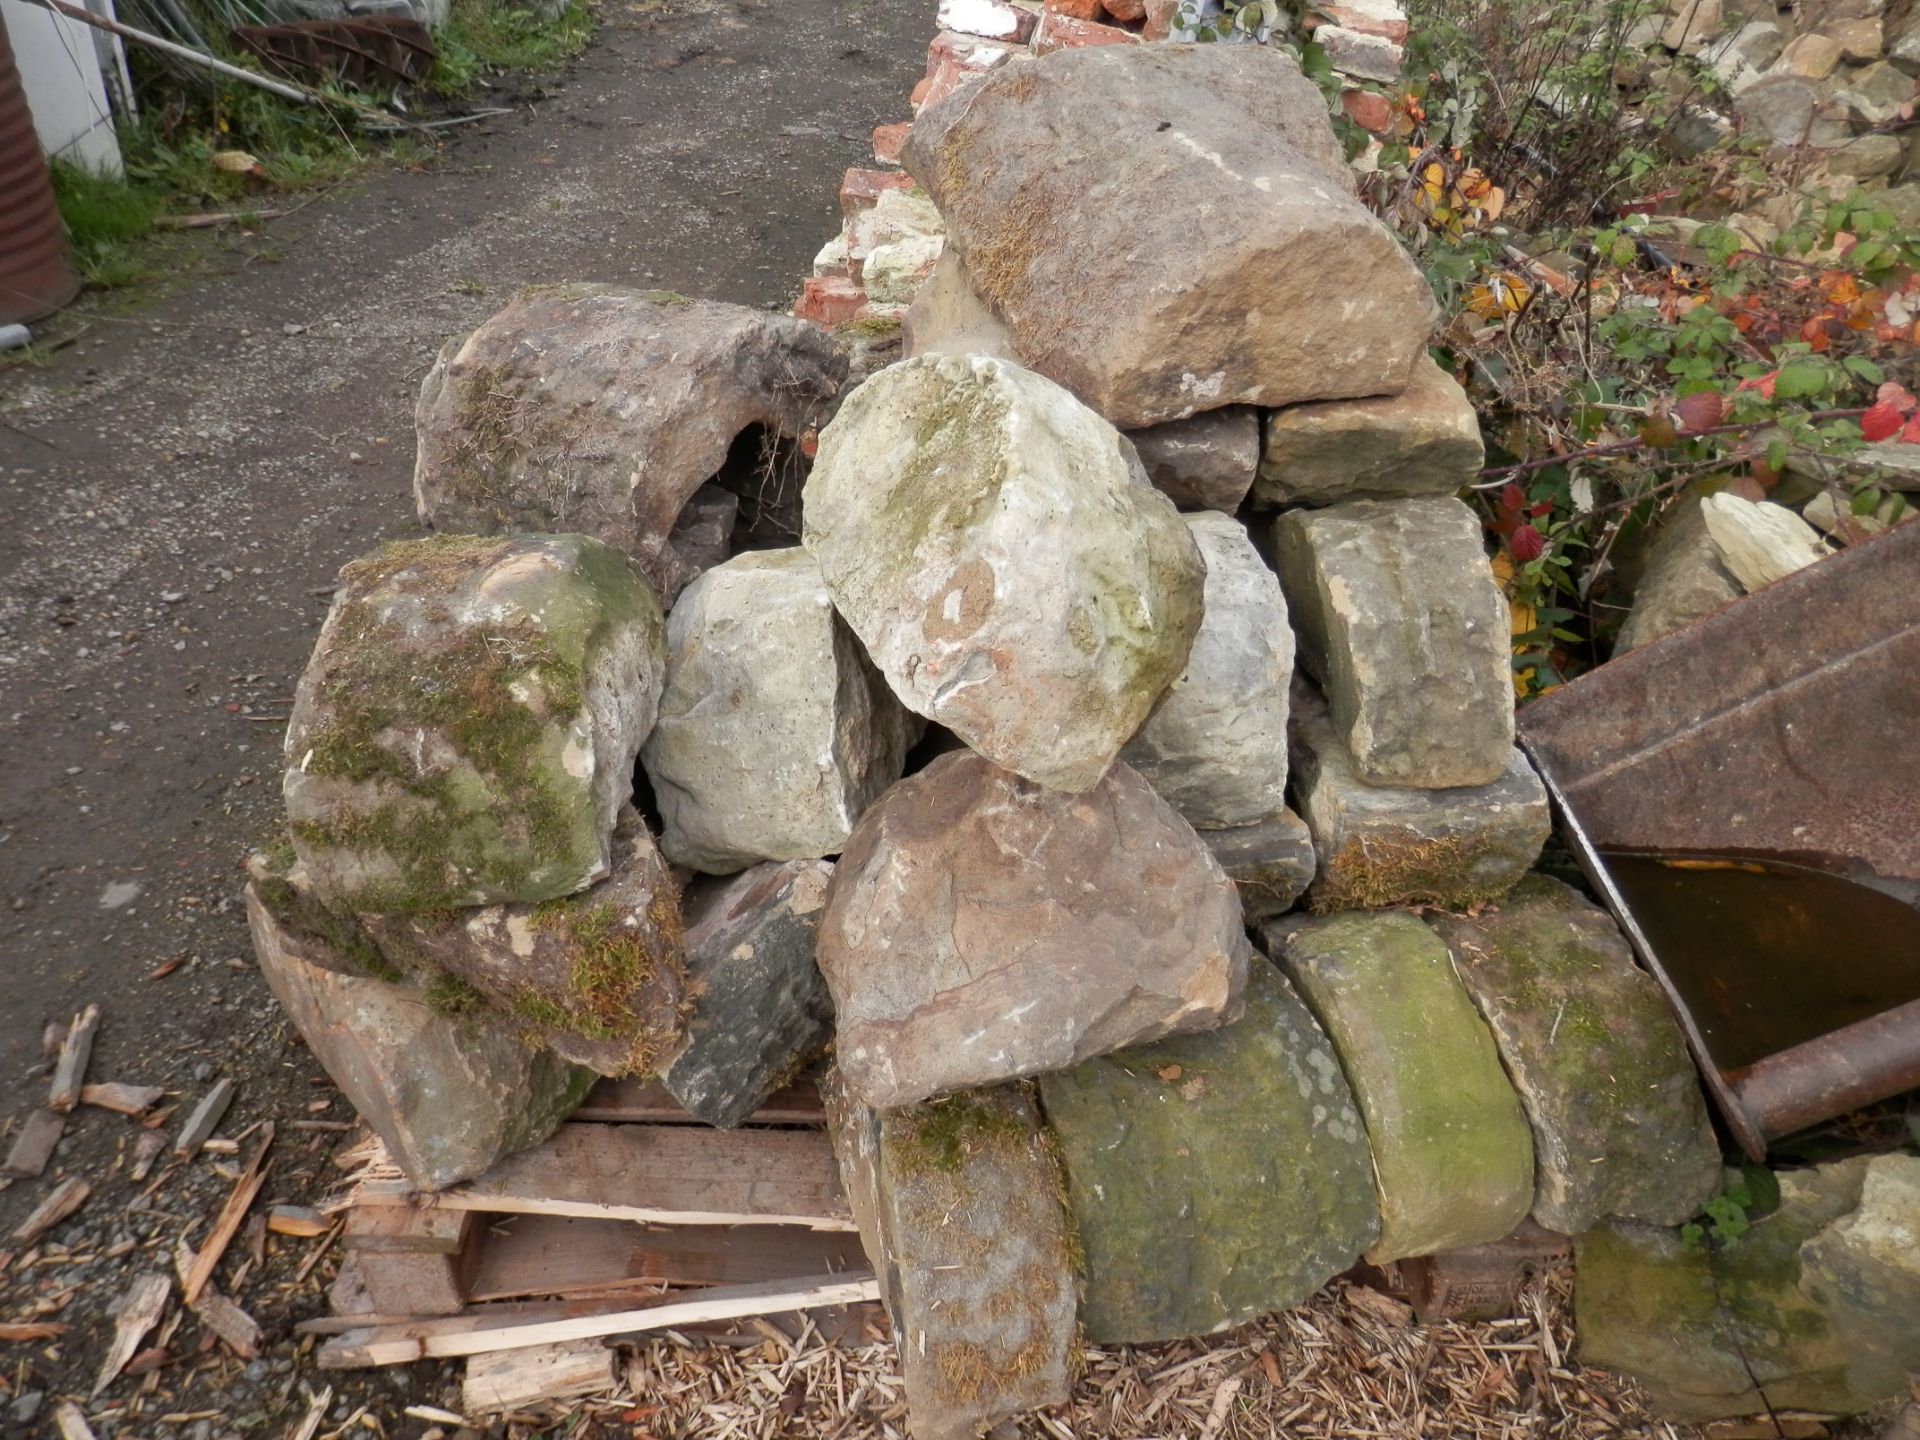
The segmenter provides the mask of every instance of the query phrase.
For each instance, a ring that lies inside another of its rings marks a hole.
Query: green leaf
[[[1858,355],[1850,355],[1844,359],[1842,363],[1847,372],[1871,385],[1876,386],[1884,382],[1885,374],[1881,367],[1865,357]]]
[[[1775,382],[1774,394],[1776,399],[1807,399],[1824,393],[1829,388],[1829,375],[1826,366],[1817,360],[1801,358],[1789,362],[1781,368]]]
[[[1768,444],[1765,458],[1767,469],[1777,474],[1782,473],[1785,469],[1788,457],[1788,448],[1784,440],[1774,440]]]

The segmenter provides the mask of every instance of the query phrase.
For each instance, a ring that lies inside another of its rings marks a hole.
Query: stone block
[[[1532,1217],[1547,1229],[1577,1235],[1607,1215],[1671,1225],[1695,1215],[1718,1187],[1720,1155],[1691,1058],[1670,1007],[1653,979],[1640,969],[1610,916],[1558,881],[1529,875],[1506,899],[1476,915],[1432,916],[1431,923],[1452,952],[1455,968],[1488,1022],[1532,1125],[1537,1171]]]
[[[1380,34],[1364,33],[1335,24],[1323,24],[1314,31],[1313,38],[1323,49],[1332,68],[1344,76],[1387,83],[1398,80],[1405,57],[1402,45]]]
[[[811,859],[762,864],[723,881],[708,882],[689,893],[685,943],[689,989],[685,1047],[664,1071],[662,1081],[691,1115],[721,1129],[738,1125],[828,1046],[834,1029],[831,997],[815,963],[815,939],[833,867],[825,861]]]
[[[837,866],[818,940],[818,960],[838,1010],[837,1062],[850,1093],[871,1106],[896,1107],[940,1094],[1053,1070],[1129,1045],[1217,1026],[1238,1013],[1248,953],[1234,887],[1190,828],[1129,766],[1118,765],[1087,795],[1044,790],[965,751],[948,753],[893,788],[863,817]]]
[[[653,725],[663,669],[664,627],[656,595],[631,559],[597,540],[578,535],[448,536],[394,543],[346,568],[296,695],[285,741],[284,793],[293,844],[317,898],[338,909],[404,912],[553,899],[582,889],[608,875],[613,824],[630,791],[633,757]]]
[[[1239,509],[1252,486],[1260,455],[1260,416],[1251,406],[1229,406],[1128,433],[1153,484],[1183,509],[1210,509],[1230,515]]]
[[[872,133],[872,149],[875,160],[880,163],[890,165],[899,165],[901,149],[911,128],[911,122],[901,122],[875,127]]]
[[[1452,494],[1473,481],[1485,458],[1478,419],[1464,389],[1428,357],[1417,359],[1408,388],[1399,395],[1360,400],[1313,402],[1272,411],[1267,415],[1255,500],[1261,505],[1322,505],[1349,499],[1383,499]]]
[[[830,1076],[823,1088],[830,1128],[849,1199],[882,1292],[897,1344],[913,1440],[969,1440],[1028,1409],[1063,1403],[1069,1396],[1077,1354],[1074,1248],[1055,1158],[1028,1091],[1022,1086],[999,1086],[882,1112],[865,1107]]]
[[[903,320],[904,351],[907,359],[927,354],[980,355],[1013,360],[1012,340],[1005,327],[972,289],[966,266],[956,247],[945,246],[931,273],[916,292]]]
[[[1055,9],[1048,9],[1042,16],[1031,43],[1035,54],[1044,55],[1063,49],[1139,43],[1141,37],[1134,32],[1095,20],[1079,18]]]
[[[1004,42],[1025,43],[1032,34],[1037,18],[1032,10],[1003,0],[941,0],[937,10],[936,23],[940,29]]]
[[[898,171],[885,171],[850,167],[845,173],[838,193],[843,216],[848,222],[875,204],[883,193],[893,190],[906,190],[913,186],[912,178]]]
[[[1296,807],[1312,832],[1319,873],[1307,897],[1315,912],[1425,904],[1460,909],[1500,897],[1534,864],[1552,829],[1545,788],[1517,748],[1510,751],[1506,770],[1490,785],[1443,790],[1372,787],[1357,777],[1348,751],[1327,716],[1325,702],[1310,686],[1295,684],[1290,713],[1291,764]]]
[[[1359,778],[1369,784],[1439,789],[1487,785],[1498,780],[1511,763],[1514,734],[1507,606],[1487,566],[1478,519],[1465,504],[1448,496],[1388,501],[1352,500],[1325,509],[1287,511],[1272,527],[1274,559],[1299,639],[1303,667],[1321,681]]]
[[[866,293],[858,283],[844,275],[808,276],[803,281],[802,295],[794,308],[795,317],[830,331],[859,317],[867,303]]]
[[[1268,922],[1261,930],[1262,944],[1281,965],[1328,1033],[1363,1117],[1372,1150],[1382,1229],[1366,1258],[1374,1264],[1492,1242],[1511,1232],[1528,1214],[1534,1199],[1534,1156],[1527,1121],[1488,1028],[1457,977],[1446,947],[1421,921],[1405,911]]]
[[[1321,1028],[1281,973],[1258,957],[1248,973],[1246,1013],[1237,1022],[1209,1033],[1126,1050],[1041,1079],[1042,1104],[1065,1167],[1068,1203],[1085,1259],[1084,1331],[1095,1344],[1152,1342],[1216,1332],[1302,1301],[1376,1241],[1379,1225],[1366,1135],[1341,1068]]]
[[[1238,890],[1245,920],[1249,924],[1286,912],[1312,883],[1316,872],[1316,859],[1311,832],[1292,810],[1284,810],[1254,824],[1197,832]]]

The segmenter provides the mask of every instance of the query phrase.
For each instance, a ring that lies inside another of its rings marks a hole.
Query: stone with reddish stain
[[[1403,9],[1391,0],[1326,0],[1326,3],[1317,3],[1312,7],[1334,24],[1359,34],[1380,36],[1397,44],[1404,44],[1409,34],[1408,19]]]
[[[1105,20],[1105,13],[1101,0],[1044,0],[1043,14],[1057,14],[1078,20],[1094,22]]]
[[[857,317],[867,303],[866,293],[857,282],[845,275],[809,276],[803,281],[802,294],[794,308],[795,317],[825,329],[833,329]]]
[[[1315,30],[1314,39],[1323,49],[1329,62],[1338,73],[1358,78],[1386,82],[1397,81],[1404,61],[1404,51],[1401,45],[1380,35],[1363,33],[1337,25],[1322,25]]]
[[[834,997],[838,1017],[837,1060],[850,1095],[884,1109],[958,1090],[1061,1069],[1132,1044],[1210,1029],[1238,1015],[1249,950],[1233,885],[1187,823],[1131,768],[1118,764],[1086,795],[1044,790],[965,751],[950,753],[891,789],[862,819],[838,864],[818,942],[818,961]]]
[[[1023,43],[1029,39],[1034,29],[1037,17],[1033,10],[1002,0],[940,0],[935,21],[941,30],[1012,43]]]
[[[1147,16],[1147,7],[1146,0],[1102,0],[1103,8],[1112,19],[1123,24],[1131,25],[1143,23]]]
[[[1268,415],[1254,494],[1257,505],[1321,505],[1359,498],[1388,499],[1422,495],[1451,495],[1472,481],[1486,458],[1477,416],[1463,388],[1427,356],[1417,359],[1409,387],[1399,395],[1361,400],[1316,402],[1275,410]]]
[[[418,443],[413,492],[421,522],[441,531],[532,530],[590,534],[635,558],[667,604],[695,573],[673,544],[672,530],[692,495],[724,467],[734,440],[752,425],[793,440],[823,420],[846,375],[846,359],[829,339],[800,321],[741,306],[597,284],[531,286],[469,335],[445,346],[423,382],[415,414]]]
[[[938,205],[979,296],[1007,328],[1022,364],[1062,384],[1115,424],[1132,430],[1232,404],[1276,405],[1404,390],[1435,313],[1432,293],[1396,239],[1354,199],[1355,182],[1317,89],[1279,52],[1256,45],[1141,45],[1128,43],[1062,51],[990,74],[964,101],[927,108],[912,130],[902,159]],[[1186,247],[1174,232],[1197,213],[1207,215],[1208,244],[1193,252],[1180,285],[1167,283],[1163,256]],[[1088,158],[1063,165],[1066,152]]]
[[[1145,0],[1143,38],[1147,40],[1163,40],[1168,39],[1179,8],[1179,0]]]
[[[877,162],[889,165],[899,165],[901,149],[911,128],[911,122],[900,122],[894,124],[879,126],[872,131],[872,148],[874,157]]]
[[[1023,52],[1019,45],[942,30],[930,44],[924,88],[916,87],[912,103],[920,107],[936,104],[964,86],[1004,64],[1015,55]]]
[[[1043,15],[1033,40],[1033,51],[1040,56],[1064,49],[1134,44],[1140,41],[1140,35],[1117,26],[1082,18],[1051,9]]]
[[[912,189],[913,179],[899,172],[852,168],[845,172],[839,194],[843,217],[850,221],[863,211],[872,207],[886,191]]]
[[[1232,515],[1247,497],[1260,457],[1260,423],[1258,411],[1246,406],[1230,406],[1128,433],[1153,484],[1184,509],[1209,509]]]
[[[1391,100],[1375,91],[1360,89],[1346,89],[1340,96],[1343,109],[1349,118],[1364,129],[1376,135],[1384,135],[1391,129],[1396,113]]]
[[[1131,446],[1108,424],[1054,383],[993,357],[933,355],[893,364],[858,387],[825,430],[804,494],[802,542],[818,562],[833,600],[903,704],[954,732],[991,760],[1044,785],[1075,791],[1091,788],[1185,666],[1200,622],[1205,568],[1195,541],[1170,501],[1149,485]]]
[[[1272,552],[1299,639],[1303,667],[1325,686],[1334,720],[1361,779],[1369,784],[1437,789],[1486,785],[1498,780],[1511,763],[1514,735],[1514,695],[1510,666],[1507,606],[1486,564],[1480,521],[1467,505],[1450,495],[1392,500],[1350,500],[1324,509],[1289,509],[1272,526]]]

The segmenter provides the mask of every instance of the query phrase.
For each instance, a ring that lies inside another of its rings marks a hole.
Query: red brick
[[[1044,0],[1044,8],[1047,13],[1065,16],[1084,21],[1098,21],[1104,18],[1102,0]]]
[[[1043,15],[1036,32],[1033,48],[1036,54],[1044,54],[1064,48],[1125,43],[1139,43],[1141,36],[1118,27],[1079,19],[1050,10]]]
[[[925,75],[917,82],[909,96],[910,103],[917,111],[923,104],[933,82],[932,75]]]
[[[1163,40],[1169,37],[1172,22],[1178,11],[1178,0],[1145,0],[1145,27],[1142,35],[1148,40]]]
[[[807,278],[803,283],[803,292],[793,311],[795,316],[830,330],[856,317],[867,302],[865,292],[852,280],[837,276]]]
[[[887,165],[899,165],[902,146],[911,128],[911,121],[877,127],[873,131],[873,154],[876,161]]]
[[[1147,18],[1148,8],[1145,0],[1102,0],[1103,7],[1112,18],[1123,23],[1132,24],[1140,23]]]
[[[1361,89],[1347,89],[1341,93],[1341,103],[1348,117],[1364,129],[1376,135],[1388,134],[1394,120],[1395,108],[1389,98],[1374,91]]]
[[[896,171],[883,171],[853,168],[846,172],[840,191],[840,201],[844,217],[849,219],[872,206],[886,190],[911,188],[914,183],[910,177]]]

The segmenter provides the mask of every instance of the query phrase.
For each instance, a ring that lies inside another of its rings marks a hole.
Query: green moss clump
[[[1372,834],[1351,840],[1329,859],[1309,900],[1310,909],[1319,914],[1394,906],[1427,904],[1461,910],[1498,898],[1511,887],[1506,880],[1476,880],[1475,875],[1495,848],[1484,839],[1453,836],[1417,839]]]
[[[964,1094],[925,1103],[892,1117],[898,1128],[894,1130],[891,1162],[896,1174],[906,1179],[929,1174],[957,1175],[971,1156],[1027,1146],[1033,1134],[1017,1111],[1007,1106],[987,1104]]]
[[[451,1019],[474,1013],[485,1006],[485,997],[465,980],[449,973],[443,973],[436,976],[426,987],[423,993],[424,1002],[438,1015]]]
[[[404,984],[407,975],[373,941],[353,917],[328,908],[290,878],[297,861],[291,842],[285,837],[277,837],[257,858],[253,868],[253,883],[262,903],[281,926],[293,933],[325,947],[354,970],[368,977],[390,984]]]
[[[657,1068],[679,1033],[679,1011],[663,1016],[655,1010],[634,1008],[670,970],[678,988],[682,921],[676,895],[664,885],[651,898],[644,925],[625,923],[619,908],[610,902],[588,905],[563,899],[536,907],[532,916],[535,928],[557,932],[570,958],[569,985],[563,998],[528,989],[517,997],[512,1008],[527,1023],[546,1030],[566,1030],[598,1043],[625,1043],[628,1047],[626,1073],[645,1073]]]

